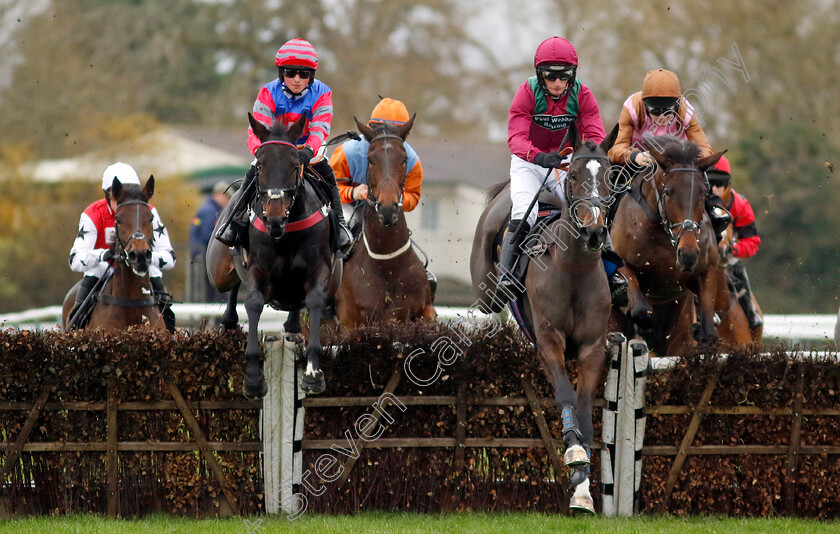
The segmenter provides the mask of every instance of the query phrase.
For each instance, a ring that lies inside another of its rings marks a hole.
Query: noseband
[[[394,188],[399,190],[399,198],[397,204],[402,210],[405,184],[400,188],[389,173],[383,182],[379,186],[378,190],[369,192],[366,202],[378,212],[382,205],[378,198],[379,194],[386,183],[391,182]],[[369,145],[372,146],[374,142],[389,140],[398,140],[402,145],[403,141],[402,137],[392,134],[382,133],[384,134],[377,135],[374,139],[370,141]],[[369,159],[367,170],[368,180],[371,176],[371,170],[372,164]],[[385,149],[385,167],[388,168],[388,151]],[[370,154],[370,146],[369,151]]]
[[[663,172],[662,187],[655,186],[657,205],[663,226],[671,242],[672,246],[676,248],[683,235],[687,232],[694,232],[699,237],[699,232],[701,227],[700,223],[691,219],[686,219],[679,223],[671,223],[668,217],[665,208],[665,199],[668,195],[664,191],[665,186],[664,181],[664,176],[673,172],[680,172],[697,173],[705,176],[700,170],[694,167],[674,167]],[[689,207],[693,207],[694,199],[694,187],[690,188]],[[706,190],[710,186],[706,182]]]
[[[282,200],[290,197],[289,208],[286,213],[285,217],[288,217],[288,212],[294,204],[301,183],[302,171],[301,173],[302,166],[295,167],[295,186],[287,188],[273,188],[263,189],[260,185],[257,179],[257,198],[267,198],[269,202],[277,200]],[[262,142],[255,152],[255,155],[264,145],[273,144],[278,144],[286,146],[293,150],[295,158],[297,158],[297,146],[289,142],[277,140],[270,140]],[[259,177],[261,164],[257,156],[257,178]],[[264,208],[261,208],[260,218],[265,216]]]

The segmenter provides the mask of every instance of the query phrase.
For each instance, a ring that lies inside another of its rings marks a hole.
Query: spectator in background
[[[208,244],[212,237],[215,224],[222,210],[228,203],[233,192],[228,189],[228,183],[224,181],[218,181],[214,186],[211,192],[197,211],[190,229],[189,243],[191,252],[193,282],[192,286],[193,290],[192,294],[193,300],[208,302],[223,302],[227,299],[211,285],[207,279],[205,267],[205,255]],[[205,288],[202,292],[200,288]]]

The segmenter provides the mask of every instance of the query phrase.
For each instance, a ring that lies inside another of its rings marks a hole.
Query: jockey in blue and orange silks
[[[655,161],[643,144],[643,135],[653,136],[667,135],[695,142],[700,148],[699,158],[711,155],[713,151],[698,121],[693,108],[682,94],[679,79],[674,72],[664,69],[655,69],[647,72],[644,78],[642,91],[630,95],[623,104],[619,122],[619,130],[616,140],[608,154],[612,163],[622,165],[628,165],[632,170],[637,171],[644,167],[655,167]],[[705,206],[718,239],[732,219],[726,212],[715,208],[722,204],[717,196],[711,193],[707,196]]]
[[[335,213],[340,225],[338,244],[339,251],[345,251],[351,242],[341,209],[341,202],[336,185],[335,176],[324,155],[324,143],[330,131],[333,116],[332,91],[324,82],[315,79],[315,73],[318,67],[317,53],[311,43],[303,39],[292,39],[280,47],[274,60],[278,70],[278,78],[268,83],[259,90],[252,112],[255,119],[269,128],[276,119],[287,127],[303,116],[307,118],[303,133],[297,142],[299,160],[302,165],[311,165],[332,187],[331,212]],[[246,175],[244,184],[231,200],[239,209],[232,212],[230,222],[216,238],[229,247],[238,244],[240,236],[248,229],[248,221],[244,217],[247,202],[238,202],[238,196],[253,191],[248,186],[256,174],[255,159]],[[261,143],[249,126],[247,146],[253,155]]]
[[[568,140],[561,146],[570,125],[574,123],[581,136],[596,143],[604,141],[605,133],[597,102],[591,91],[576,78],[578,59],[573,45],[565,39],[555,36],[543,41],[536,50],[534,61],[536,73],[520,86],[511,103],[508,126],[508,144],[512,154],[510,170],[511,218],[502,246],[499,264],[500,284],[510,287],[515,284],[510,274],[528,229],[534,226],[538,214],[533,210],[525,219],[527,208],[538,193],[548,169],[552,169],[556,179],[546,181],[545,188],[565,201],[563,184],[567,173],[559,168],[564,159],[558,152],[572,143]],[[626,291],[626,280],[616,269],[622,264],[608,242],[603,255],[613,300],[620,301]],[[525,231],[516,232],[520,222],[525,225]]]

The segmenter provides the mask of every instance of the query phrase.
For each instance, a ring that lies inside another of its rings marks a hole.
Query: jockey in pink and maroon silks
[[[546,181],[544,188],[565,201],[564,184],[567,173],[559,168],[563,159],[558,152],[573,142],[568,139],[561,147],[570,125],[574,124],[581,137],[598,143],[604,140],[605,132],[598,105],[594,95],[576,76],[578,58],[573,45],[565,39],[556,36],[545,40],[537,48],[534,60],[536,74],[521,85],[514,97],[510,108],[508,127],[508,144],[511,152],[510,187],[512,205],[510,225],[503,241],[500,263],[501,284],[509,286],[515,284],[510,274],[528,229],[534,226],[537,218],[537,211],[525,214],[533,198],[537,195],[549,169],[553,176]],[[620,293],[626,282],[615,270],[621,262],[613,252],[604,264],[608,269],[611,289]],[[516,233],[519,223],[526,225],[524,230]],[[609,244],[607,255],[612,251]]]

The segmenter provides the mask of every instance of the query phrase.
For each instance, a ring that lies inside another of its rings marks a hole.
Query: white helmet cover
[[[133,184],[140,185],[140,181],[136,172],[129,164],[118,162],[111,165],[105,169],[102,179],[102,189],[107,190],[111,188],[114,178],[118,178],[121,184]]]

